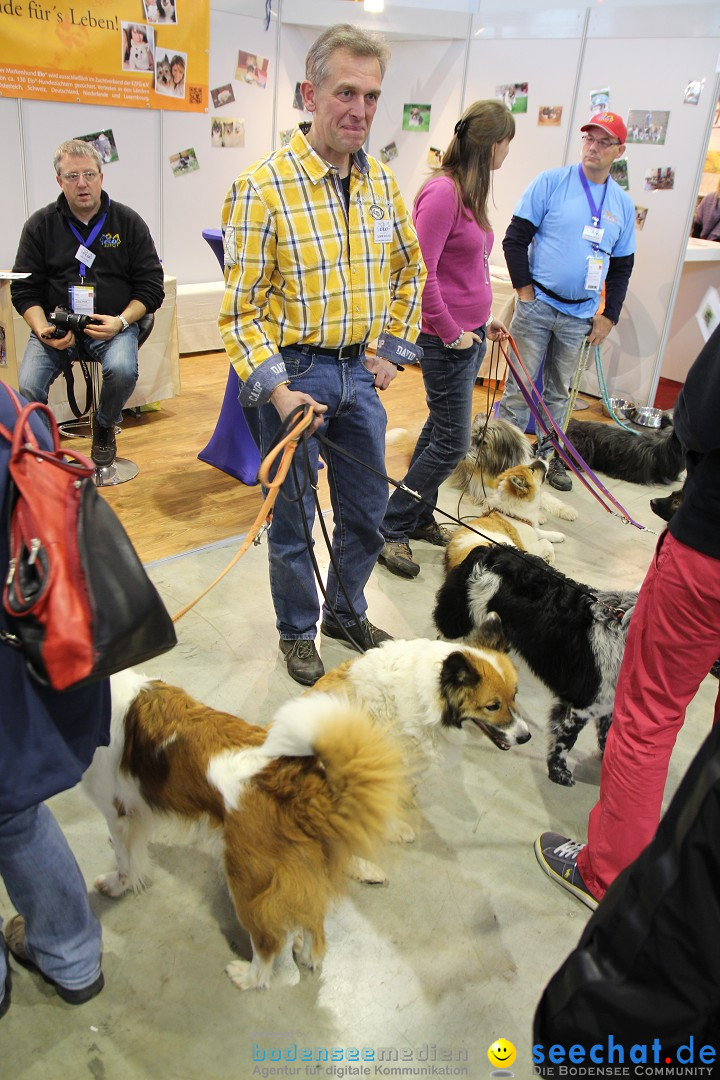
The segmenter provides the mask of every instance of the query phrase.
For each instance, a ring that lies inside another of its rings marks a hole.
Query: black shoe
[[[18,963],[29,970],[39,973],[46,982],[53,986],[57,994],[67,1003],[71,1005],[81,1005],[98,995],[104,987],[104,977],[102,973],[88,986],[76,989],[72,989],[62,986],[44,974],[29,956],[25,942],[24,917],[17,915],[11,918],[7,924],[4,931],[5,942],[11,954]]]
[[[420,573],[420,565],[414,561],[409,543],[389,541],[384,543],[383,547],[378,557],[378,561],[393,573],[409,578],[414,578]]]
[[[91,458],[98,467],[109,467],[115,459],[116,453],[116,443],[114,426],[107,428],[99,424],[93,415],[92,426],[92,439]]]
[[[366,616],[359,619],[360,630],[355,622],[341,628],[335,624],[330,624],[325,622],[321,623],[321,631],[324,635],[348,644],[347,636],[364,651],[378,646],[384,642],[394,640],[389,634],[370,623]]]
[[[564,491],[568,491],[572,489],[572,482],[570,477],[567,473],[565,463],[559,458],[554,456],[550,462],[546,476],[547,482],[557,490]]]
[[[293,679],[303,685],[311,686],[326,673],[313,639],[280,639],[279,646],[286,660],[288,672]]]
[[[0,945],[5,953],[6,973],[4,984],[4,995],[0,1004],[0,1019],[6,1014],[10,1006],[11,1000],[12,977],[9,962],[9,952],[7,944],[3,936],[0,933]]]
[[[442,547],[447,546],[451,538],[451,533],[433,519],[428,523],[418,527],[408,535],[411,540],[422,540],[434,545]]]

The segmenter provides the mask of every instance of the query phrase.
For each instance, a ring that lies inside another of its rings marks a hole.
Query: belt
[[[330,349],[312,345],[295,345],[291,347],[303,353],[310,353],[318,355],[331,357],[340,360],[354,359],[363,354],[365,351],[367,343],[363,342],[361,343],[344,346],[338,349]]]

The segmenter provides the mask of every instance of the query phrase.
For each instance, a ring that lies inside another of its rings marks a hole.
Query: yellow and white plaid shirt
[[[426,274],[415,230],[392,173],[361,150],[354,154],[350,178],[350,204],[348,213],[339,175],[311,147],[299,129],[286,147],[252,166],[235,181],[225,199],[222,218],[224,234],[226,287],[218,323],[230,359],[243,382],[242,404],[262,404],[285,375],[280,348],[300,344],[334,349],[379,338],[378,354],[398,364],[416,360],[421,353],[414,345],[420,329],[421,297]],[[392,224],[387,243],[375,239],[377,219]]]

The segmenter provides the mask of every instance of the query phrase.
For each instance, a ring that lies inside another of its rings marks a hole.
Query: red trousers
[[[588,889],[599,899],[622,870],[633,861],[654,837],[660,816],[670,757],[688,705],[715,661],[720,657],[720,560],[696,552],[665,532],[660,538],[631,619],[625,652],[619,675],[612,720],[602,766],[599,800],[591,812],[588,825],[588,843],[578,857],[578,867]],[[720,717],[720,689],[713,714],[716,723]]]

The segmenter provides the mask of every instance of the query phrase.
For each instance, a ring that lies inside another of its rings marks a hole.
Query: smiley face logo
[[[507,1039],[501,1038],[495,1041],[488,1049],[488,1059],[492,1066],[499,1068],[509,1068],[514,1062],[516,1058],[516,1050],[513,1044]]]

